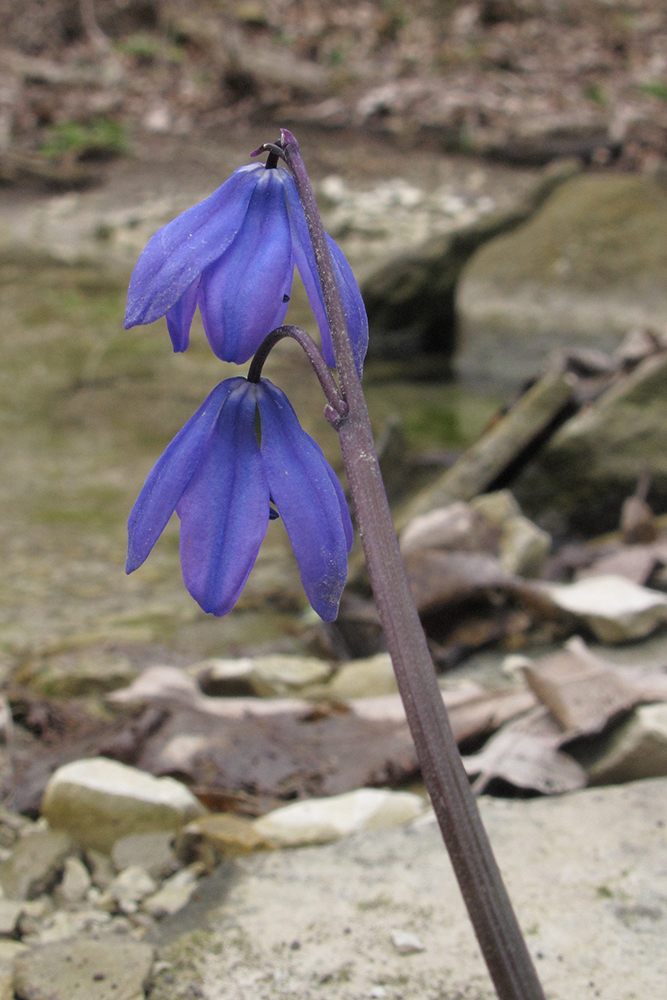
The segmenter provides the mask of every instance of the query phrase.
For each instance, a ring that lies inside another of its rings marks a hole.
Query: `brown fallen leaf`
[[[523,669],[527,683],[539,699],[547,706],[564,729],[574,731],[580,734],[590,734],[601,731],[612,718],[629,709],[639,700],[637,693],[611,666],[590,652],[580,637],[573,637],[560,652],[541,658]]]
[[[651,545],[628,545],[620,548],[616,551],[602,556],[594,561],[591,565],[577,571],[574,579],[579,580],[594,576],[610,574],[625,577],[640,585],[645,584],[658,563],[662,561],[658,551]]]
[[[547,708],[540,706],[521,717],[509,723],[491,737],[480,752],[462,758],[466,772],[471,777],[476,777],[472,787],[476,794],[482,794],[493,778],[499,778],[519,788],[537,791],[543,794],[558,794],[584,787],[587,781],[586,772],[576,761],[560,750],[560,745],[564,738],[562,730]]]

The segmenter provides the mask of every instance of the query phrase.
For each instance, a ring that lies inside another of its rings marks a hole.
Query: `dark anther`
[[[282,300],[283,304],[288,302],[290,301],[290,297],[288,294],[284,294],[283,298]]]
[[[279,160],[284,158],[284,153],[282,147],[282,139],[275,143],[265,143],[257,149],[253,151],[250,155],[255,157],[266,151],[269,155],[265,165],[267,169],[272,169],[276,168]]]
[[[269,519],[272,520],[279,519],[280,516],[277,510],[276,510],[271,506],[270,505]]]

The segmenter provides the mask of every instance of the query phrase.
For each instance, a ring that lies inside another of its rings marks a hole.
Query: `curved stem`
[[[284,325],[272,331],[264,340],[254,355],[247,377],[250,382],[259,382],[263,366],[270,352],[279,341],[288,337],[295,340],[304,351],[319,381],[327,400],[327,405],[336,416],[337,423],[344,420],[348,413],[348,406],[342,396],[327,364],[319,348],[313,339],[306,331],[299,327],[291,325]],[[327,417],[332,421],[327,412]]]
[[[475,932],[500,1000],[544,1000],[544,995],[496,863],[454,739],[400,552],[379,468],[367,409],[354,361],[342,303],[314,195],[297,142],[289,131],[281,128],[283,156],[294,178],[306,217],[321,280],[342,393],[349,406],[349,416],[339,429],[342,453],[373,590],[421,769]]]

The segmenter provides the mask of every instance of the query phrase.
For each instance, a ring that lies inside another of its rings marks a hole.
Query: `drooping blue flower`
[[[128,526],[129,543],[126,570],[130,574],[144,562],[175,509],[181,520],[180,553],[186,588],[206,612],[222,616],[233,608],[254,564],[272,514],[272,503],[282,517],[296,557],[304,589],[313,608],[326,621],[335,620],[347,570],[347,558],[352,542],[352,524],[342,488],[317,443],[302,428],[285,394],[265,378],[256,384],[238,376],[220,383],[173,440],[151,471],[131,513]],[[260,416],[261,442],[257,440],[255,421],[257,408]]]
[[[320,281],[304,214],[292,176],[287,171],[257,163],[240,168],[208,198],[178,216],[152,237],[139,258],[131,279],[124,325],[126,329],[165,316],[175,352],[186,351],[194,312],[199,307],[206,335],[215,354],[224,361],[242,364],[253,355],[266,335],[284,322],[291,293],[295,264],[299,271],[320,329],[324,357],[332,367],[335,363]],[[337,244],[327,236],[358,368],[360,374],[368,342],[368,324],[362,297],[349,264]]]

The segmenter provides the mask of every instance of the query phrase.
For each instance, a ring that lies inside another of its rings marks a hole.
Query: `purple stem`
[[[295,137],[283,128],[279,148],[292,173],[305,212],[323,290],[325,306],[330,326],[342,395],[349,407],[349,413],[338,429],[346,472],[374,595],[423,776],[484,958],[500,1000],[544,1000],[544,995],[495,860],[455,742],[400,552],[375,450],[370,420],[354,360],[343,308],[314,194]]]

